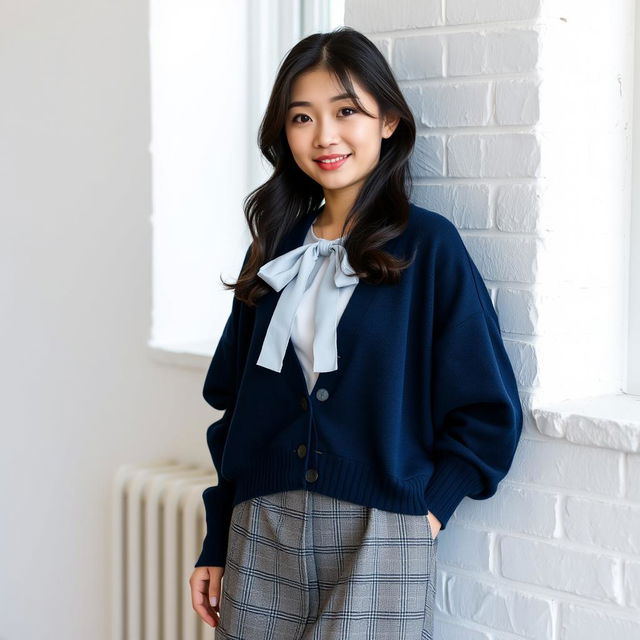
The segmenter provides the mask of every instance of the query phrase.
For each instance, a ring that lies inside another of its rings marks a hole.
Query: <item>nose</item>
[[[316,128],[314,143],[317,146],[322,148],[338,142],[337,124],[330,119],[320,119]]]

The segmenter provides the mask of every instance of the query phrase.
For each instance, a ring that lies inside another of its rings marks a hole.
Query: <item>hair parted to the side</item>
[[[380,160],[364,183],[342,229],[350,228],[343,241],[351,266],[361,278],[372,284],[397,282],[410,260],[395,257],[381,248],[388,241],[402,233],[408,221],[410,184],[409,159],[415,143],[416,129],[413,115],[384,56],[370,39],[351,27],[341,26],[330,32],[310,34],[292,47],[280,65],[258,135],[259,149],[274,168],[271,177],[244,199],[243,209],[253,239],[249,257],[235,284],[222,282],[227,289],[235,289],[235,297],[251,306],[272,288],[256,275],[262,265],[273,258],[279,243],[301,217],[319,208],[324,197],[322,187],[299,168],[294,159],[286,138],[285,125],[293,82],[301,73],[321,68],[332,73],[364,114],[374,117],[364,109],[350,80],[351,76],[374,97],[378,106],[380,119],[390,114],[399,117],[398,125],[391,136],[381,140]]]

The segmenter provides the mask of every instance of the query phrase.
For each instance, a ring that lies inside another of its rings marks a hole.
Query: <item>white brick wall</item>
[[[633,0],[599,3],[574,0],[347,0],[345,23],[367,34],[387,57],[417,120],[418,138],[412,162],[415,201],[450,218],[456,225],[490,289],[521,391],[526,416],[525,429],[512,469],[494,497],[485,501],[463,500],[440,542],[436,628],[436,640],[502,640],[522,638],[545,640],[640,640],[640,442],[620,422],[565,423],[553,416],[537,428],[529,410],[546,401],[619,390],[624,300],[622,289],[626,201],[630,189],[624,147],[628,142],[630,21]]]

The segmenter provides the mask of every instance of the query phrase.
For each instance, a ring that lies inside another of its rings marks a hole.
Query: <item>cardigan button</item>
[[[325,388],[321,388],[317,390],[316,395],[317,399],[321,401],[325,401],[329,396],[329,392]]]
[[[297,448],[297,454],[299,458],[304,458],[306,454],[307,449],[305,444],[300,444]]]
[[[306,472],[305,477],[308,482],[312,482],[316,481],[318,477],[318,473],[317,470],[313,469],[308,469]]]
[[[302,408],[302,409],[306,411],[308,408],[308,401],[306,397],[305,396],[301,396],[300,399],[300,404]]]

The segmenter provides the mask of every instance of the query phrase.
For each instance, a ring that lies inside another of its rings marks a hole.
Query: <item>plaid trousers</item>
[[[439,534],[434,541],[427,516],[402,514],[356,504],[304,489],[255,497],[235,505],[230,523],[228,549],[220,602],[220,621],[215,634],[217,640],[432,640],[436,584],[436,560]]]

